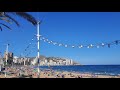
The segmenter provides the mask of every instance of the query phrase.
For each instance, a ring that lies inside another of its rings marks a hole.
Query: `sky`
[[[118,12],[27,12],[32,15],[37,19],[43,21],[40,25],[40,34],[49,39],[50,40],[64,44],[75,45],[87,45],[92,44],[109,42],[117,40],[120,40],[120,13]],[[72,59],[75,61],[85,65],[90,65],[111,64],[120,64],[120,57],[119,53],[120,49],[120,45],[114,45],[110,47],[112,48],[105,47],[95,48],[69,48],[71,47],[67,48],[64,47],[46,43],[47,42],[40,41],[40,55],[56,57],[60,57],[65,58]],[[6,44],[10,42],[9,51],[13,52],[15,56],[21,56],[19,55],[25,56],[27,53],[32,52],[27,56],[36,56],[37,54],[37,46],[36,42],[37,42],[36,36],[32,41],[33,35],[34,37],[37,32],[37,28],[30,23],[23,19],[19,17],[15,16],[12,16],[20,23],[21,27],[17,27],[14,23],[10,24],[5,23],[13,29],[11,31],[5,28],[2,29],[4,30],[0,32],[0,52],[3,54],[6,48]],[[32,43],[29,48],[25,52],[26,47],[30,44],[28,43]]]

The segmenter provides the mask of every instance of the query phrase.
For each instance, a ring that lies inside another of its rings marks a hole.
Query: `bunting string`
[[[40,35],[40,40],[44,42],[48,42],[46,43],[51,44],[58,46],[62,46],[66,48],[70,47],[73,48],[95,48],[93,47],[98,48],[107,46],[109,49],[112,45],[116,45],[120,44],[120,40],[116,40],[108,43],[109,42],[105,43],[94,44],[82,45],[84,44],[76,45],[71,45],[60,43],[50,40],[49,39],[44,37],[45,36]]]
[[[85,44],[75,45],[70,45],[62,43],[56,42],[57,41],[48,40],[50,39],[43,37],[45,36],[40,35],[40,40],[49,44],[50,44],[61,47],[70,48],[95,48],[106,47],[106,45],[109,49],[112,45],[119,45],[120,44],[120,40],[116,40],[111,42],[103,43],[104,42],[97,44],[99,43],[95,44],[91,44],[83,45]],[[25,56],[23,57],[28,57],[32,52],[36,52],[33,50],[37,50],[32,48],[36,48],[37,44],[37,41],[35,41],[35,43],[32,42],[35,40],[37,39],[35,39],[36,35],[34,35],[32,39],[31,40],[31,41],[24,50],[24,54]]]
[[[32,42],[35,40],[36,35],[34,35],[32,39],[31,40],[31,41],[24,50],[23,53],[25,56],[23,57],[28,57],[33,51],[35,49],[32,49],[36,47],[36,43]]]

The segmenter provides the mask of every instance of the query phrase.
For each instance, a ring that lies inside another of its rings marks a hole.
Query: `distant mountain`
[[[55,62],[59,62],[61,60],[62,61],[66,61],[66,59],[58,57],[48,57],[41,55],[40,56],[40,60],[47,60],[49,62],[51,60],[53,60]],[[80,64],[74,61],[73,60],[73,64],[76,65],[80,65]]]
[[[68,59],[57,57],[47,57],[43,55],[40,55],[40,60],[43,61],[47,60],[47,62],[50,62],[51,59],[52,61],[58,63],[56,62],[62,61],[62,62],[67,60],[71,60],[69,59]],[[72,59],[73,65],[80,65],[80,64],[76,62],[73,60]],[[29,60],[32,60],[36,58],[37,57],[27,57],[31,59]]]
[[[46,59],[46,57],[42,55],[40,55],[40,60],[42,60]]]

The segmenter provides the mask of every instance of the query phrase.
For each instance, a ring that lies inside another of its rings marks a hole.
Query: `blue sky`
[[[38,19],[43,19],[43,21],[41,25],[40,26],[40,34],[49,39],[58,42],[65,44],[76,45],[83,44],[93,44],[105,42],[110,42],[116,40],[120,40],[120,13],[118,12],[28,12],[32,15]],[[87,49],[89,48],[84,48],[78,49],[80,48],[69,48],[61,47],[46,43],[46,42],[41,41],[40,44],[40,53],[41,55],[50,56],[60,57],[73,59],[73,60],[78,62],[82,64],[93,64],[91,65],[98,64],[120,64],[120,57],[119,53],[120,49],[120,45],[115,45],[110,48],[105,47],[103,48],[93,48]],[[32,42],[32,38],[36,32],[36,27],[21,18],[14,16],[19,22],[21,25],[21,27],[17,27],[14,23],[10,25],[8,24],[14,30],[10,31],[4,27],[4,29],[0,34],[0,39],[1,37],[0,44],[2,54],[4,52],[6,47],[4,44],[8,43],[12,43],[9,47],[9,51],[14,52],[14,54],[18,56],[22,53],[24,55],[32,50],[32,53],[28,56],[33,56],[37,55],[37,51],[36,47],[34,48],[36,40],[36,37]],[[23,53],[25,49],[28,45],[30,43],[32,43],[31,47],[29,48],[25,54]]]

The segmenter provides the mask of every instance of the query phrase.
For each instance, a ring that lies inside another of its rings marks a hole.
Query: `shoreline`
[[[94,73],[82,72],[78,72],[70,71],[72,72],[68,71],[55,70],[49,69],[44,69],[40,71],[40,78],[120,78],[120,75],[113,75],[115,76],[111,75],[98,75]],[[5,77],[5,74],[1,74],[0,77],[1,78],[36,78],[38,77],[37,68],[29,67],[30,66],[25,66],[23,67],[10,67],[6,69],[7,75],[7,77]]]
[[[98,72],[91,72],[93,71],[89,72],[77,71],[71,71],[73,70],[66,71],[68,70],[63,70],[57,69],[59,70],[55,69],[54,70],[54,71],[59,72],[65,72],[72,73],[85,74],[90,74],[97,75],[110,76],[120,76],[120,73],[114,74],[116,73],[112,73],[100,72],[102,73]],[[41,70],[48,69],[46,70],[50,70],[50,68],[42,68]],[[52,67],[54,67],[53,65]],[[62,66],[61,65],[61,67],[62,67]],[[53,69],[52,68],[52,70],[53,70]]]

